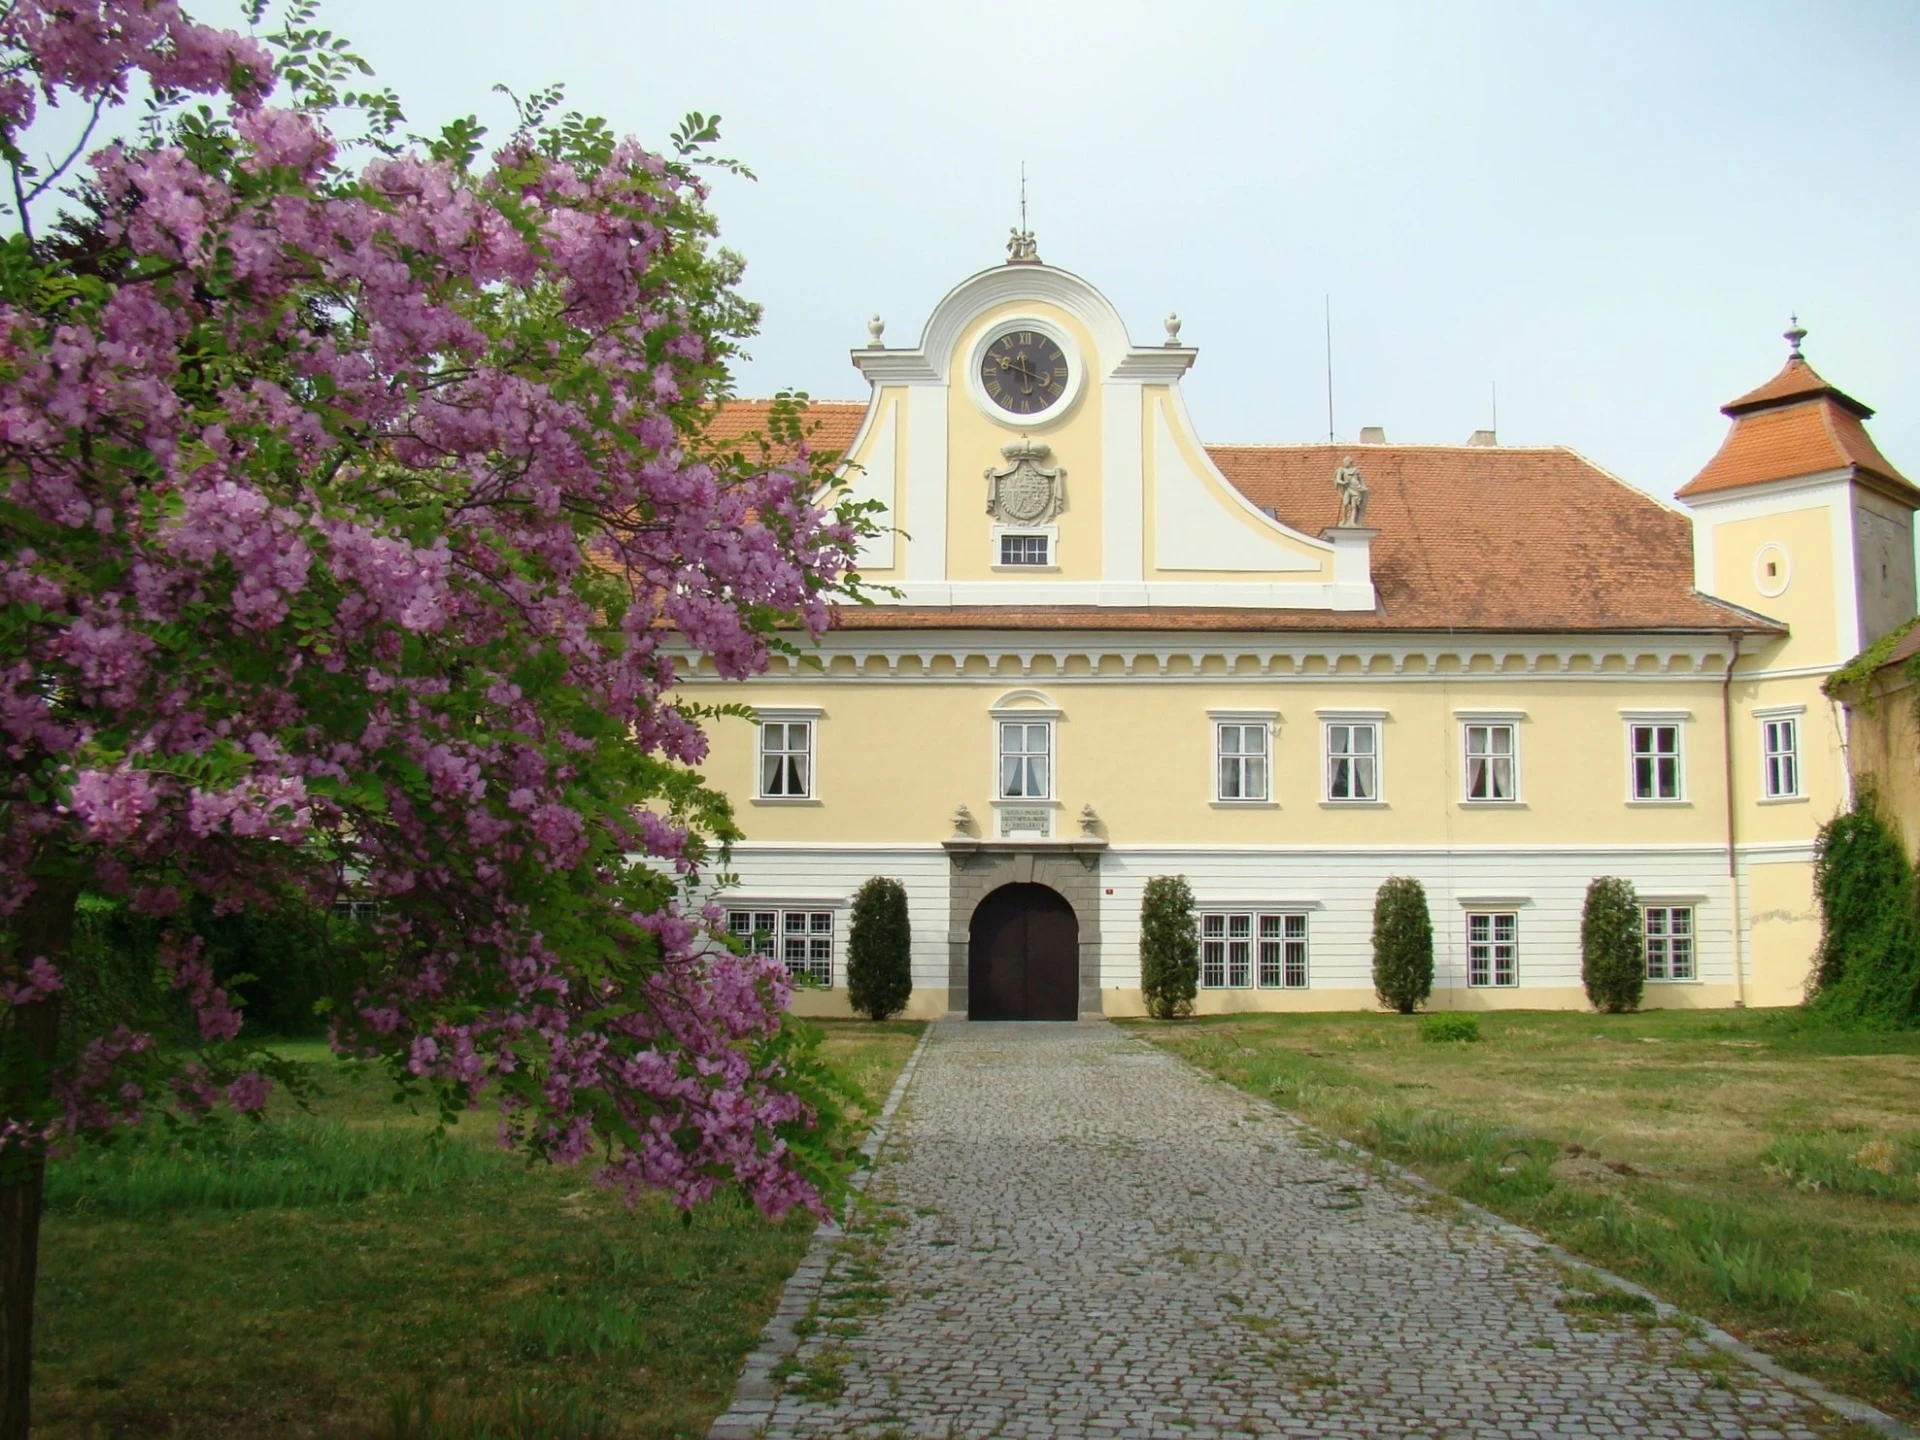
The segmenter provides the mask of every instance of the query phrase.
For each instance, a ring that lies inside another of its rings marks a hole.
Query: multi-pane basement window
[[[1677,800],[1681,798],[1681,780],[1679,738],[1680,729],[1678,723],[1636,723],[1630,726],[1632,778],[1632,795],[1635,800]]]
[[[1218,800],[1223,801],[1265,801],[1269,798],[1268,783],[1268,727],[1264,722],[1254,723],[1219,723],[1216,730]]]
[[[1513,801],[1517,799],[1515,763],[1515,733],[1513,724],[1469,724],[1465,726],[1466,795],[1470,801]]]
[[[1003,534],[1000,538],[1000,565],[1008,566],[1045,567],[1049,565],[1049,536],[1045,534]]]
[[[1793,798],[1799,795],[1797,718],[1786,716],[1763,720],[1764,791],[1767,798]]]
[[[1694,948],[1694,912],[1691,906],[1648,906],[1643,910],[1643,933],[1648,979],[1654,981],[1690,981],[1696,978]]]
[[[834,915],[831,910],[797,909],[729,910],[728,930],[743,940],[751,953],[778,960],[792,979],[829,987],[833,984]]]
[[[764,721],[759,725],[761,798],[810,798],[812,767],[812,723],[808,721]]]
[[[1303,913],[1255,912],[1208,912],[1201,915],[1201,986],[1207,988],[1308,988],[1307,916]]]
[[[1328,772],[1327,799],[1334,801],[1372,801],[1378,799],[1378,729],[1373,723],[1329,723],[1325,729]]]
[[[1509,987],[1517,985],[1517,914],[1512,912],[1468,912],[1467,917],[1467,957],[1468,985],[1474,987]]]
[[[1051,725],[1046,722],[1001,722],[999,726],[1000,744],[1000,799],[1050,799],[1050,755]]]

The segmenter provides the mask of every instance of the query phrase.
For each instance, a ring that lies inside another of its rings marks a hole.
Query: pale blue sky
[[[1885,413],[1871,428],[1893,462],[1920,479],[1920,289],[1914,261],[1920,206],[1920,7],[1910,3],[1675,3],[1136,4],[1121,0],[946,4],[626,4],[563,0],[333,0],[323,12],[400,92],[417,127],[466,111],[502,118],[489,86],[566,82],[572,102],[655,144],[693,107],[724,116],[725,147],[761,176],[716,187],[725,240],[748,257],[747,289],[767,310],[741,392],[797,386],[829,399],[863,394],[846,357],[878,310],[894,343],[911,343],[936,299],[965,275],[1001,259],[1024,158],[1041,255],[1105,289],[1140,342],[1157,343],[1170,308],[1201,355],[1185,389],[1202,434],[1212,442],[1304,441],[1325,435],[1321,296],[1332,294],[1337,430],[1381,423],[1392,440],[1457,442],[1488,421],[1489,383],[1497,380],[1502,441],[1569,444],[1646,489],[1668,495],[1708,459],[1725,431],[1717,406],[1776,371],[1790,310],[1810,328],[1807,356],[1827,378]]]

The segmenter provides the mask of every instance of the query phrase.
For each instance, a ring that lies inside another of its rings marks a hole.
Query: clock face
[[[1003,410],[1015,415],[1035,415],[1049,410],[1065,396],[1069,378],[1069,363],[1061,347],[1046,335],[1034,330],[1011,330],[994,339],[983,355],[980,367],[980,380],[990,399]]]

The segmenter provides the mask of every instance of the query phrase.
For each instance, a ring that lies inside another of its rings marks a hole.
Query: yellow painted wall
[[[1845,806],[1847,791],[1846,758],[1835,707],[1820,690],[1821,676],[1784,676],[1755,681],[1737,678],[1730,691],[1733,707],[1737,838],[1741,844],[1811,841],[1817,829]],[[1764,794],[1763,727],[1755,709],[1799,704],[1806,708],[1798,717],[1802,796],[1800,800],[1767,800]]]
[[[1719,683],[1680,679],[1652,683],[1477,681],[1407,685],[1332,676],[1324,684],[1062,683],[1001,678],[950,684],[794,682],[760,686],[686,685],[688,699],[821,707],[816,730],[817,804],[753,803],[754,726],[734,717],[706,722],[714,746],[705,772],[731,796],[747,838],[758,840],[893,842],[944,839],[955,804],[965,803],[986,830],[993,812],[995,734],[989,708],[1014,688],[1039,687],[1062,710],[1056,726],[1056,834],[1075,834],[1081,805],[1094,805],[1106,837],[1118,843],[1347,844],[1717,843],[1725,839]],[[1275,806],[1255,808],[1212,803],[1213,709],[1278,709],[1273,758]],[[1321,708],[1384,709],[1381,808],[1323,805]],[[1690,710],[1684,732],[1685,806],[1629,806],[1624,707]],[[1526,711],[1520,726],[1519,807],[1462,806],[1460,709]]]
[[[1914,687],[1892,667],[1871,680],[1871,708],[1862,698],[1852,702],[1849,726],[1853,775],[1876,786],[1885,812],[1900,828],[1909,857],[1920,847],[1920,726],[1914,714]]]
[[[1024,435],[1048,445],[1053,451],[1046,464],[1065,467],[1066,506],[1054,523],[1058,526],[1057,571],[1014,578],[1083,581],[1099,580],[1103,561],[1102,496],[1103,470],[1101,368],[1091,333],[1066,310],[1039,301],[1023,301],[990,308],[965,328],[951,354],[947,397],[948,453],[947,579],[958,581],[995,579],[992,519],[987,512],[985,470],[1009,464],[1001,451]],[[1031,423],[1011,417],[1004,423],[988,417],[975,402],[967,378],[973,350],[985,331],[1016,315],[1045,319],[1069,335],[1080,352],[1079,363],[1089,369],[1075,403],[1059,418]]]
[[[1812,956],[1817,948],[1820,927],[1818,906],[1814,895],[1812,865],[1808,862],[1752,865],[1749,875],[1746,900],[1751,924],[1749,965],[1752,981],[1748,997],[1750,1006],[1790,1006],[1803,1001]]]
[[[1755,518],[1723,521],[1714,526],[1714,595],[1788,624],[1793,633],[1741,667],[1773,669],[1839,665],[1852,656],[1853,639],[1836,634],[1832,514],[1824,505]],[[1764,595],[1755,583],[1754,560],[1762,545],[1779,544],[1791,559],[1786,591],[1776,596]]]

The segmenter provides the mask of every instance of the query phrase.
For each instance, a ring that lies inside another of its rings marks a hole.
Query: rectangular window
[[[764,721],[759,725],[761,798],[811,798],[813,724],[808,721]]]
[[[1471,912],[1466,915],[1467,929],[1468,985],[1475,987],[1509,987],[1517,985],[1517,914],[1510,912]]]
[[[793,909],[742,909],[728,911],[728,931],[742,941],[749,953],[779,961],[792,979],[830,987],[833,982],[834,913],[829,910]]]
[[[1648,980],[1656,981],[1690,981],[1695,979],[1694,936],[1694,912],[1691,906],[1648,906],[1643,911],[1643,931]]]
[[[1202,988],[1308,988],[1307,917],[1302,913],[1244,911],[1201,914],[1200,920]]]
[[[1000,748],[1000,799],[1050,799],[1050,769],[1051,725],[1046,722],[1026,722],[1004,721],[999,724]]]
[[[1327,798],[1332,801],[1374,801],[1378,799],[1378,730],[1376,724],[1339,722],[1326,724]]]
[[[1517,799],[1515,763],[1515,726],[1504,723],[1474,723],[1465,726],[1465,769],[1467,798],[1475,802],[1513,801]]]
[[[1680,729],[1678,723],[1635,723],[1630,726],[1632,777],[1632,795],[1635,800],[1677,800],[1681,798],[1681,762],[1679,741]]]
[[[1223,801],[1265,801],[1269,799],[1268,780],[1268,726],[1265,722],[1245,723],[1229,723],[1216,725],[1217,799]]]
[[[1049,536],[1044,534],[1003,534],[1000,538],[1000,564],[1004,566],[1031,566],[1044,567],[1049,565]]]
[[[1786,716],[1763,720],[1764,791],[1766,798],[1791,798],[1799,796],[1797,717]]]

